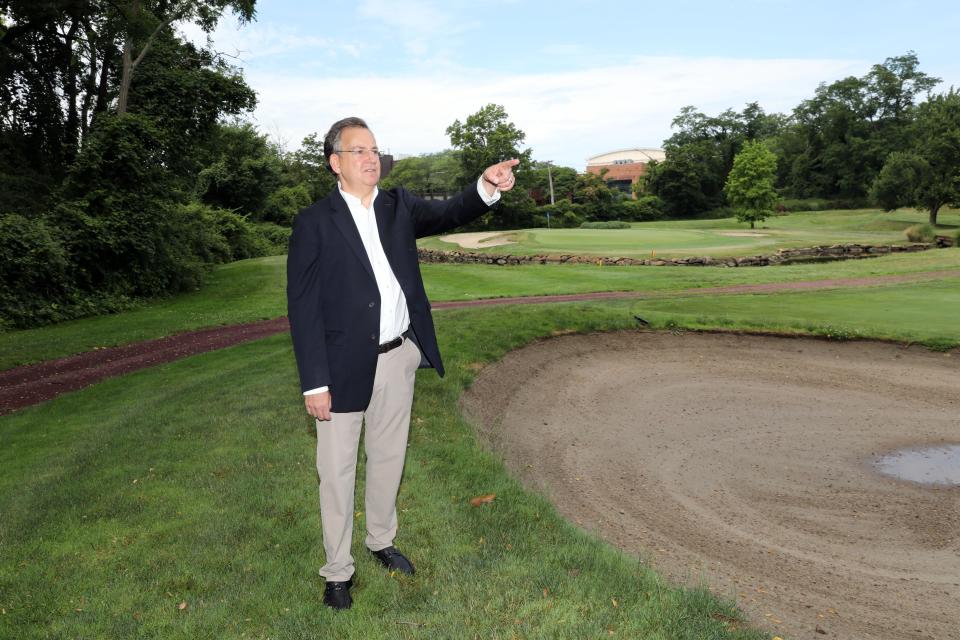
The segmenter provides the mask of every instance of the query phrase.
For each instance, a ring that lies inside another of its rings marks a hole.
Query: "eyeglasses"
[[[377,148],[375,147],[370,149],[364,148],[357,148],[346,150],[335,150],[334,153],[349,153],[354,154],[361,158],[367,157],[369,155],[378,158],[383,158],[383,153]]]

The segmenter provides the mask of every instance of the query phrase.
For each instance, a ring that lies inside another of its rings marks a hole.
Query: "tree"
[[[457,185],[462,188],[478,179],[484,169],[491,165],[510,158],[517,158],[521,162],[514,169],[517,181],[515,187],[503,194],[495,222],[491,214],[487,213],[470,226],[490,227],[494,225],[515,228],[526,226],[532,221],[535,203],[529,194],[529,174],[532,150],[518,151],[525,138],[525,133],[508,120],[508,116],[502,105],[488,104],[467,118],[462,124],[458,119],[446,129],[452,145],[460,152],[460,170]]]
[[[873,185],[872,196],[887,210],[910,205],[929,211],[929,223],[936,226],[939,209],[948,204],[960,205],[960,93],[952,89],[947,93],[931,97],[918,107],[915,120],[910,129],[912,144],[907,152],[890,154]]]
[[[525,133],[508,120],[508,116],[502,105],[488,104],[475,113],[467,117],[463,123],[458,119],[445,130],[453,147],[460,150],[460,186],[465,186],[470,182],[477,180],[485,168],[501,161],[512,158],[518,158],[521,162],[515,170],[518,174],[518,182],[521,178],[520,174],[530,166],[531,150],[520,152],[519,147],[525,139]]]
[[[684,145],[668,151],[666,160],[662,162],[651,162],[647,169],[646,186],[649,193],[662,199],[664,212],[667,216],[677,218],[689,218],[723,205],[723,181],[722,160],[718,155],[714,154],[702,143]]]
[[[401,186],[422,197],[448,197],[457,194],[460,176],[460,161],[458,152],[450,150],[406,158],[396,161],[389,175],[381,181],[384,188]]]
[[[675,133],[663,143],[668,156],[665,161],[651,165],[644,180],[644,191],[662,199],[665,213],[673,217],[690,217],[724,205],[723,186],[737,153],[747,141],[772,138],[783,129],[784,117],[778,114],[766,114],[757,103],[749,103],[740,113],[729,109],[716,116],[708,116],[692,106],[684,107],[672,123]]]
[[[908,130],[914,117],[916,96],[931,89],[941,81],[920,71],[918,59],[912,51],[902,56],[888,58],[861,78],[849,77],[818,87],[814,97],[804,101],[794,109],[790,126],[778,147],[783,153],[780,170],[781,183],[793,196],[860,199],[867,195],[886,158],[891,152],[904,150],[909,140]]]
[[[188,20],[193,21],[206,32],[212,31],[226,8],[232,8],[241,20],[248,21],[253,18],[255,0],[158,0],[152,3],[140,0],[112,3],[122,18],[124,36],[117,106],[117,113],[122,114],[127,111],[129,93],[134,73],[152,46],[156,38],[176,22]]]
[[[550,183],[552,179],[553,186],[554,202],[564,199],[572,202],[577,186],[578,171],[570,167],[557,166],[544,162],[533,161],[532,166],[525,182],[532,196],[538,205],[550,204]]]
[[[303,139],[300,149],[293,153],[285,156],[284,168],[282,176],[282,180],[285,186],[303,185],[307,187],[311,202],[322,198],[336,186],[336,178],[327,168],[326,161],[323,151],[323,138],[316,133],[312,133]]]
[[[198,174],[196,193],[205,204],[230,210],[259,219],[264,218],[264,208],[268,199],[280,186],[281,162],[276,151],[270,144],[265,135],[259,134],[251,124],[221,125],[210,146],[207,164]]]
[[[749,222],[753,229],[756,222],[764,220],[772,214],[778,198],[775,188],[777,161],[776,155],[760,141],[752,141],[746,143],[734,159],[733,165],[725,185],[725,191],[729,202],[736,210],[737,219],[742,222]]]

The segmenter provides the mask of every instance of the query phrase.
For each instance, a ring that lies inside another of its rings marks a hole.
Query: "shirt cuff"
[[[313,395],[329,391],[329,386],[323,386],[317,388],[311,389],[303,392],[303,396]]]
[[[484,188],[483,183],[484,180],[482,174],[477,182],[477,186],[478,194],[485,204],[489,206],[496,203],[500,199],[501,195],[499,189],[495,189],[493,196],[488,196]]]

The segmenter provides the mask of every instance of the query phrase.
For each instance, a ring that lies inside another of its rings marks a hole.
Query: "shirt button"
[[[376,302],[371,301],[368,305],[369,308],[374,308],[376,306],[375,303]]]
[[[375,334],[371,334],[370,336],[371,340],[375,340],[377,339],[377,335]]]

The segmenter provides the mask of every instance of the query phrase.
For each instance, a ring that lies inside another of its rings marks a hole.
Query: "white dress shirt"
[[[409,326],[409,313],[405,297],[398,281],[390,266],[381,243],[374,208],[374,204],[379,192],[375,186],[369,207],[365,207],[359,198],[343,191],[338,181],[338,190],[345,201],[359,233],[365,250],[372,267],[377,286],[380,294],[380,329],[379,344],[387,343],[400,336]],[[481,199],[489,206],[500,200],[500,193],[497,189],[492,196],[488,196],[484,189],[481,176],[477,183],[477,189]],[[303,395],[310,395],[328,391],[330,387],[324,386],[305,391]]]

